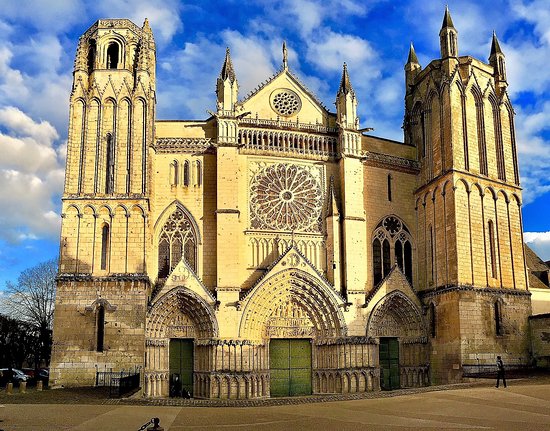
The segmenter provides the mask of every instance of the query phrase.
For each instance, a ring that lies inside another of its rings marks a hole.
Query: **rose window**
[[[279,115],[287,117],[297,114],[301,108],[301,100],[297,94],[290,90],[281,90],[277,92],[272,97],[271,103],[273,108]]]
[[[252,180],[251,187],[251,223],[253,228],[263,228],[288,231],[293,230],[318,230],[321,217],[322,202],[320,185],[310,172],[301,167],[293,165],[278,164],[266,167],[257,173]]]

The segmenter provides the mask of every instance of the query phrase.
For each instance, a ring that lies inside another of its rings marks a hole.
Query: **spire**
[[[354,94],[354,91],[351,84],[347,68],[347,64],[345,62],[343,65],[343,69],[342,76],[339,89],[338,91],[338,95],[342,94],[346,94],[350,93]]]
[[[152,34],[152,32],[151,28],[149,24],[148,18],[145,18],[142,28],[143,31],[148,34]]]
[[[447,28],[455,28],[452,20],[451,15],[449,11],[448,4],[446,7],[442,25],[442,29]]]
[[[226,54],[225,58],[224,63],[221,70],[220,77],[221,80],[224,81],[228,79],[231,83],[235,82],[236,78],[236,76],[233,67],[230,55],[230,50],[227,46],[226,50]]]
[[[154,38],[152,30],[149,24],[149,22],[147,18],[145,18],[142,28],[142,33],[144,38],[145,38],[150,42],[154,42]]]
[[[498,54],[504,55],[500,47],[495,31],[493,31],[492,42],[490,56],[492,56]]]
[[[411,40],[410,47],[408,57],[407,64],[419,64],[419,62],[412,42]]]
[[[283,69],[286,70],[288,69],[288,53],[286,45],[286,41],[283,41],[282,49],[283,53]]]
[[[458,33],[453,23],[449,10],[447,5],[445,12],[442,27],[439,33],[440,41],[441,59],[446,59],[450,57],[458,58]],[[451,67],[447,69],[447,74],[453,68]],[[451,64],[449,62],[448,66]]]

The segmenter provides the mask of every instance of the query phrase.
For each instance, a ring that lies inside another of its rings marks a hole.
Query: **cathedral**
[[[176,380],[195,398],[246,399],[314,394],[349,393],[414,387],[460,381],[470,373],[493,367],[497,354],[511,367],[529,363],[528,320],[532,305],[523,242],[520,186],[513,109],[507,91],[505,56],[494,33],[488,63],[459,53],[458,32],[447,9],[439,32],[440,56],[422,69],[412,45],[403,71],[406,84],[403,143],[373,136],[360,124],[356,110],[358,102],[350,75],[360,79],[360,72],[343,68],[334,112],[329,111],[292,71],[284,44],[281,68],[246,96],[239,94],[239,79],[228,48],[216,84],[216,103],[206,120],[156,120],[155,40],[147,19],[141,28],[127,19],[100,19],[80,37],[75,59],[70,114],[50,383],[59,386],[94,386],[97,369],[139,369],[143,397],[169,397]]]

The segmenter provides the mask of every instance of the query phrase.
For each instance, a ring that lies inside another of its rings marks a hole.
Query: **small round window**
[[[301,101],[298,95],[292,91],[287,89],[281,89],[283,90],[278,90],[273,93],[271,99],[271,105],[275,112],[282,116],[287,117],[293,116],[299,112],[301,108]]]

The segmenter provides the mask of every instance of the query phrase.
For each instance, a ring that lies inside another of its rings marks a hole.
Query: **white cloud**
[[[54,147],[54,142],[58,137],[57,131],[46,121],[37,122],[15,107],[0,108],[0,127],[6,132],[0,134],[0,153],[4,155],[0,161],[0,202],[2,202],[2,212],[0,216],[0,238],[12,243],[46,237],[56,238],[61,220],[56,212],[57,202],[52,201],[52,197],[61,193],[64,177],[63,159]]]
[[[43,0],[7,1],[3,1],[1,6],[4,19],[16,22],[24,22],[40,30],[52,32],[59,32],[67,29],[84,18],[82,13],[85,8],[81,0],[48,0],[46,4]]]
[[[181,2],[174,0],[101,0],[89,8],[106,18],[128,18],[136,24],[141,26],[145,18],[148,18],[150,24],[157,42],[165,43],[170,41],[175,34],[183,28],[183,24],[179,14],[182,8]]]
[[[548,166],[550,166],[550,142],[542,137],[546,131],[550,131],[550,102],[546,102],[541,105],[530,112],[517,106],[517,116],[516,123],[521,182],[524,189],[523,195],[525,204],[528,204],[544,193],[550,192],[550,178],[548,175]]]
[[[527,244],[545,261],[550,261],[550,231],[545,232],[524,232],[524,239]]]

